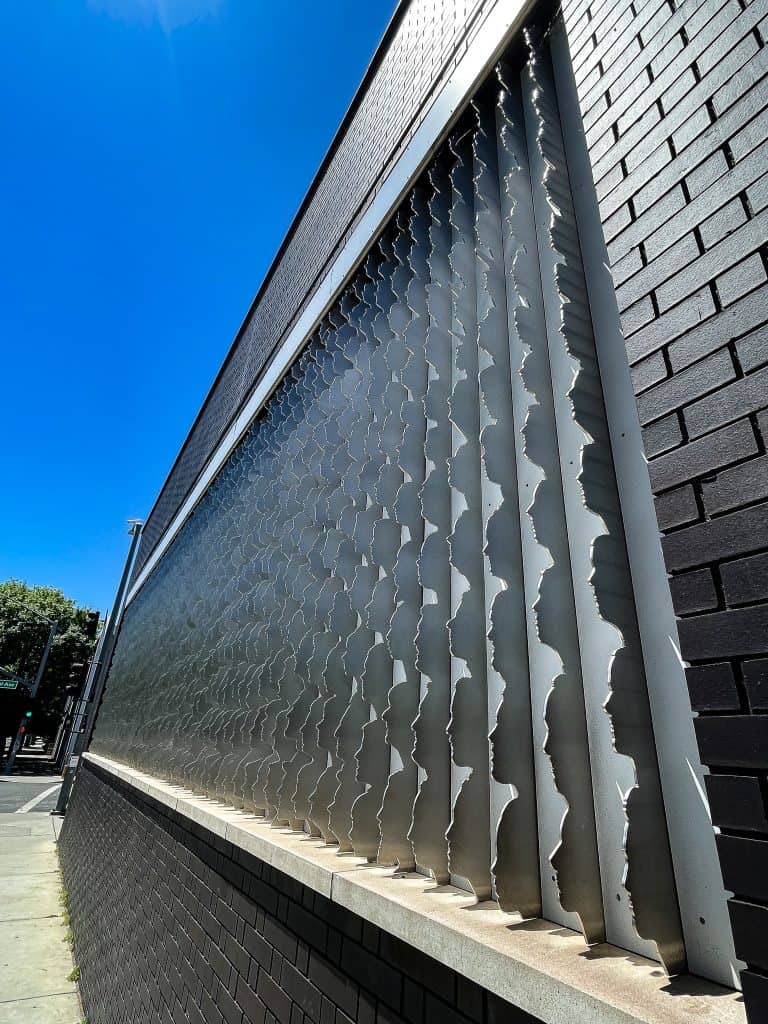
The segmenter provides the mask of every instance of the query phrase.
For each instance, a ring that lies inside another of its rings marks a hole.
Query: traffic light
[[[27,710],[24,714],[21,723],[19,727],[19,734],[23,736],[26,732],[33,714],[31,710]]]
[[[68,680],[68,684],[64,690],[67,695],[75,696],[79,694],[87,675],[88,668],[88,664],[83,662],[76,662],[71,665]]]
[[[96,636],[100,617],[100,613],[97,611],[88,611],[86,615],[86,621],[84,629],[85,634],[89,639],[94,640]]]
[[[25,712],[25,716],[23,716],[27,719],[29,719],[33,716],[33,712],[29,710]]]

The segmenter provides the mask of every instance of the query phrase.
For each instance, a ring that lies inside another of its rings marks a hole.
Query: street
[[[0,813],[49,813],[55,806],[61,782],[60,776],[47,774],[45,775],[22,775],[0,776]]]

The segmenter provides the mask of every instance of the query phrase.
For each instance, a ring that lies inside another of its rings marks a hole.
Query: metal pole
[[[64,768],[64,777],[54,814],[64,815],[82,754],[88,747],[105,684],[124,608],[124,601],[143,525],[142,520],[129,520],[130,528],[128,532],[132,539],[116,595],[112,614],[107,623],[100,639],[97,653],[92,664],[81,704],[82,709],[90,702],[90,707],[82,732],[78,728],[85,715],[76,715],[71,736]]]
[[[55,621],[51,623],[49,634],[36,676],[29,695],[30,699],[35,697],[39,687],[58,628],[58,622]]]
[[[22,717],[12,744],[11,745],[6,762],[3,768],[3,775],[11,775],[16,756],[21,746],[25,732],[24,728],[26,719]]]

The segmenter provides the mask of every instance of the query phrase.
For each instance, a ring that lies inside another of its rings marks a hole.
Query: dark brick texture
[[[61,839],[61,860],[69,898],[83,1001],[89,1024],[350,1024],[535,1024],[534,1018],[308,888],[132,788],[87,762],[80,772]]]
[[[768,888],[768,782],[768,457],[768,278],[766,267],[768,232],[768,4],[762,0],[564,0],[562,7],[604,229],[637,400],[681,640],[702,757],[711,772],[707,783],[726,887],[735,894],[730,906],[737,954],[751,965],[743,980],[750,1020],[768,1021]]]

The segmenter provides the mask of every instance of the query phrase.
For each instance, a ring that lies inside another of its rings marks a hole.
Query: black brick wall
[[[60,844],[65,884],[68,891],[84,1007],[90,1024],[326,1024],[533,1024],[536,1020],[423,954],[213,834],[120,782],[93,765],[83,764]]]
[[[684,657],[702,759],[712,772],[707,782],[726,888],[736,893],[730,904],[737,954],[751,965],[742,979],[751,1020],[768,1020],[768,639],[768,290],[766,268],[768,233],[768,4],[763,0],[564,0],[563,9],[603,224],[634,383]]]

